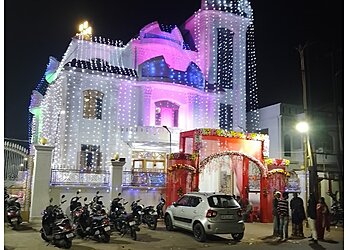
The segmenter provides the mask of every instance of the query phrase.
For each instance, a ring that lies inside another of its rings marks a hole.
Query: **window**
[[[239,207],[239,205],[235,199],[234,200],[233,196],[227,195],[219,195],[215,196],[212,196],[208,198],[208,202],[210,206],[210,207],[217,208],[234,208]]]
[[[218,28],[217,31],[217,82],[220,88],[232,89],[233,85],[233,43],[234,33],[230,30],[226,28]]]
[[[179,105],[176,104],[172,102],[166,100],[160,101],[159,101],[155,103],[155,125],[157,126],[166,125],[172,127],[178,127],[178,125]]]
[[[289,156],[290,158],[291,154],[291,139],[289,135],[285,135],[284,138],[284,156]]]
[[[190,201],[190,197],[188,196],[184,196],[182,197],[178,200],[177,205],[182,206],[191,206]]]
[[[333,141],[333,137],[327,134],[322,134],[318,136],[317,137],[315,140],[315,144],[316,148],[319,152],[328,153],[332,153],[334,152]]]
[[[103,98],[104,94],[102,92],[95,90],[87,90],[83,91],[84,98],[83,109],[83,118],[90,119],[97,119],[101,120],[102,118],[102,112]]]
[[[134,160],[133,163],[133,169],[134,171],[145,172],[164,172],[165,170],[165,161],[163,160]]]
[[[233,105],[220,103],[219,120],[219,124],[220,128],[225,129],[232,129],[233,127],[233,107],[231,106]]]
[[[85,172],[97,172],[101,170],[101,157],[100,146],[96,145],[90,145],[82,144],[81,146],[80,159],[80,169],[84,171]]]
[[[196,197],[192,196],[190,198],[190,206],[195,207],[199,205],[202,200],[200,197]]]
[[[296,150],[302,150],[303,147],[302,142],[302,136],[297,134],[298,135],[294,135],[293,138],[293,148]]]

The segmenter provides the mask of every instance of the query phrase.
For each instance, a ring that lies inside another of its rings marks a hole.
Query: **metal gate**
[[[30,197],[31,189],[31,178],[33,170],[33,156],[28,155],[28,150],[22,146],[17,144],[10,141],[4,141],[4,186],[7,187],[8,193],[13,196],[17,196],[19,198],[18,200],[21,204],[21,210],[22,216],[25,221],[29,221],[29,214],[31,195]]]

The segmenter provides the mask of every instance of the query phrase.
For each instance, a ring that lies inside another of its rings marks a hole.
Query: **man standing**
[[[280,236],[280,221],[277,209],[278,205],[278,202],[281,197],[281,193],[278,191],[277,190],[274,194],[273,205],[272,209],[273,219],[273,236],[278,237]]]
[[[280,220],[280,240],[287,241],[288,239],[288,233],[289,215],[289,210],[288,193],[286,192],[284,192],[281,199],[278,202],[278,208],[277,206],[278,213]]]
[[[297,193],[293,193],[293,197],[291,200],[290,204],[292,220],[292,236],[297,237],[304,237],[303,230],[303,222],[306,218],[305,213],[303,202],[303,201],[300,197],[299,198]]]
[[[315,243],[319,242],[317,240],[316,221],[316,199],[314,193],[310,193],[310,194],[307,207],[308,222],[309,224],[312,236],[312,239],[309,240],[312,241]]]

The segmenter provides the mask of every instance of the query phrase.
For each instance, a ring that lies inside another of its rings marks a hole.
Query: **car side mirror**
[[[172,204],[175,208],[176,206],[177,208],[178,204],[177,202],[173,202]]]

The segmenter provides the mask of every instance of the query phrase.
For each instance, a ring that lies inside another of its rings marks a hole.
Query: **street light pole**
[[[307,204],[307,203],[309,187],[307,179],[308,168],[309,164],[308,159],[308,146],[307,139],[308,139],[307,135],[309,127],[307,122],[303,121],[304,122],[299,122],[296,126],[297,131],[303,134],[303,157],[305,177],[305,193],[304,206],[306,210]]]
[[[163,128],[165,128],[169,133],[170,140],[169,149],[169,158],[170,160],[171,150],[172,141],[171,136],[171,132],[168,127],[164,125]]]
[[[308,199],[308,193],[314,193],[315,197],[319,196],[318,195],[317,170],[316,161],[314,161],[309,136],[308,127],[304,134],[304,157],[305,179],[306,199]],[[307,91],[304,56],[304,51],[307,46],[307,44],[303,45],[299,45],[297,49],[299,53],[300,57],[301,67],[302,79],[303,101],[304,117],[306,125],[309,120],[308,112]],[[307,174],[309,171],[309,188],[307,188]],[[313,167],[310,172],[309,166]]]
[[[306,45],[302,46],[301,44],[297,49],[299,53],[300,57],[301,68],[302,80],[302,84],[303,104],[304,118],[306,122],[308,121],[308,117],[307,110],[308,107],[307,102],[307,95],[306,80],[305,67],[304,54],[304,50],[306,47]],[[305,208],[306,210],[306,202],[308,198],[309,186],[308,187],[307,175],[309,166],[308,165],[308,155],[309,157],[308,150],[308,138],[307,129],[309,128],[303,128],[307,130],[305,131],[304,132],[302,127],[297,128],[297,130],[302,133],[303,133],[303,137],[304,161],[305,181],[305,201],[304,199]]]

